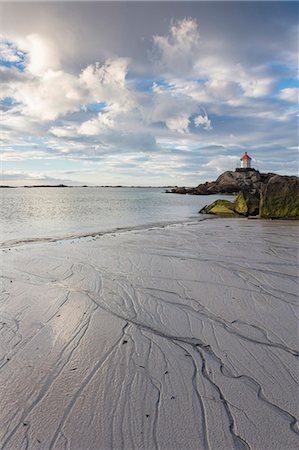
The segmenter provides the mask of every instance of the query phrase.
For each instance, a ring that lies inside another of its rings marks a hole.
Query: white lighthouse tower
[[[251,162],[252,158],[245,152],[243,156],[240,158],[241,164],[241,169],[251,169]]]

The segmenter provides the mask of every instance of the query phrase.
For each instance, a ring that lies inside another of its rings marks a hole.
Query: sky
[[[298,4],[294,2],[199,2],[19,2],[0,2],[1,41],[0,46],[0,89],[2,165],[2,185],[52,184],[63,183],[70,185],[167,185],[192,186],[215,179],[225,170],[233,170],[240,165],[240,158],[245,150],[251,155],[253,167],[261,171],[290,175],[298,173]]]

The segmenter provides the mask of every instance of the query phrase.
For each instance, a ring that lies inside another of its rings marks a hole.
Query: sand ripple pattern
[[[238,220],[212,220],[199,223],[176,225],[54,242],[40,242],[1,249],[2,265],[0,312],[0,369],[1,383],[0,406],[0,449],[126,449],[291,450],[298,447],[298,362],[297,327],[298,321],[296,223]]]

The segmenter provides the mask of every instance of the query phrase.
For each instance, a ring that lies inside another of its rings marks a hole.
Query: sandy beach
[[[211,449],[293,450],[298,447],[298,372],[297,283],[297,222],[238,219],[210,219],[196,223],[171,225],[54,242],[21,243],[1,249],[2,276],[0,322],[1,365],[0,424],[0,447],[4,449]]]

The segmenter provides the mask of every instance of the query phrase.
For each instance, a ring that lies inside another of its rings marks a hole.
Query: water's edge
[[[207,216],[199,213],[198,219],[195,220],[190,218],[182,220],[176,221],[172,221],[156,222],[128,227],[118,227],[110,229],[98,231],[94,231],[82,233],[70,234],[63,235],[50,237],[31,237],[19,239],[15,239],[4,241],[0,243],[0,249],[5,249],[30,244],[38,244],[58,242],[63,241],[97,237],[114,234],[115,233],[121,233],[135,231],[142,231],[147,230],[153,228],[163,228],[174,225],[193,224],[207,220],[216,219],[218,216]]]

